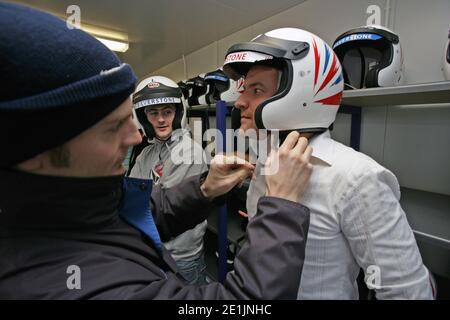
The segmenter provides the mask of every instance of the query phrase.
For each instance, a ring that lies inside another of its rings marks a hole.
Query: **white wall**
[[[420,83],[440,81],[444,80],[443,74],[441,69],[445,42],[447,38],[450,27],[450,0],[432,0],[428,1],[418,0],[396,0],[397,5],[395,9],[395,15],[393,20],[394,26],[394,30],[400,34],[405,56],[405,61],[406,79],[407,83]]]

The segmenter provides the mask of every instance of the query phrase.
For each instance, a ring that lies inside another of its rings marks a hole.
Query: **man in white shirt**
[[[245,77],[244,90],[234,106],[241,111],[241,130],[257,129],[280,130],[282,135],[295,129],[309,140],[313,149],[312,162],[314,169],[309,186],[301,201],[311,209],[310,227],[307,241],[305,261],[297,299],[358,299],[357,277],[361,267],[364,271],[366,285],[375,290],[377,299],[432,299],[434,294],[430,281],[430,275],[423,263],[414,236],[399,202],[401,189],[394,175],[369,157],[331,139],[328,129],[335,119],[342,95],[343,79],[339,61],[330,47],[318,37],[303,30],[291,28],[282,28],[260,35],[250,42],[233,45],[228,51],[223,70],[232,78]],[[262,167],[258,164],[256,170],[256,179],[251,182],[247,197],[247,207],[249,220],[255,215],[257,202],[266,192],[265,176],[261,173]]]

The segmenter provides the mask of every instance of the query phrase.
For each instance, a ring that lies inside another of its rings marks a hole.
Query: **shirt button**
[[[139,187],[142,191],[148,190],[147,189],[147,185],[145,183],[141,183]]]

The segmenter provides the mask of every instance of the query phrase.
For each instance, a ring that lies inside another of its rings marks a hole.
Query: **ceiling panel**
[[[130,40],[130,50],[121,57],[133,65],[139,75],[146,74],[198,49],[208,44],[249,26],[305,1],[305,0],[204,0],[160,0],[156,1],[134,0],[119,1],[105,0],[20,0],[15,2],[25,3],[61,16],[66,16],[66,9],[69,5],[76,4],[81,8],[81,22],[127,33]]]

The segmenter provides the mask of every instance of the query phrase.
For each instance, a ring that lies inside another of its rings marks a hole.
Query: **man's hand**
[[[267,190],[266,196],[269,196],[282,198],[296,202],[300,201],[307,187],[312,171],[312,166],[310,163],[310,158],[312,153],[312,149],[308,144],[308,140],[300,136],[298,132],[291,132],[286,139],[277,152],[272,152],[265,165],[269,170],[278,160],[278,169],[274,174],[266,176]]]
[[[233,187],[242,182],[248,177],[252,175],[254,170],[254,166],[246,161],[236,156],[217,155],[212,159],[209,172],[204,182],[200,188],[204,196],[209,199],[213,199],[230,191]]]

